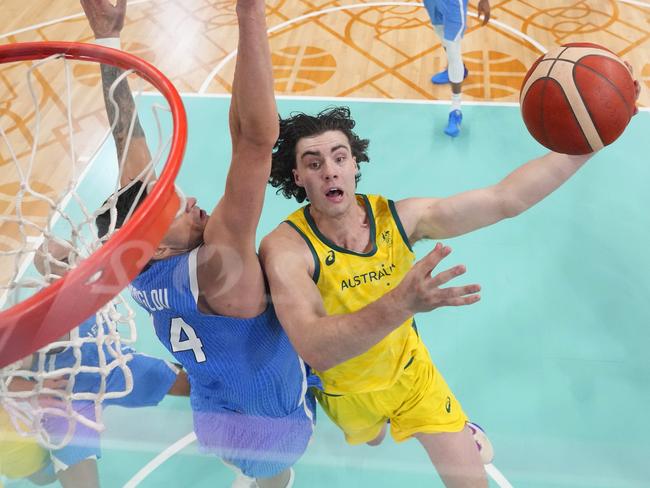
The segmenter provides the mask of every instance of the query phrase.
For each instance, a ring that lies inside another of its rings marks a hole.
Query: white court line
[[[125,484],[123,488],[135,488],[156,469],[170,458],[194,442],[197,438],[194,432],[189,433],[168,447],[148,463],[139,471]]]
[[[400,99],[349,97],[335,97],[288,95],[275,95],[276,100],[291,100],[335,102],[342,104],[346,102],[363,103],[413,104],[438,105],[448,105],[450,101],[439,100],[417,99]],[[486,106],[509,107],[518,107],[521,105],[517,102],[508,102],[486,101],[479,100],[473,101],[463,101],[463,105]],[[183,92],[181,94],[182,98],[202,98],[206,99],[215,98],[221,98],[226,99],[231,98],[232,95],[228,93],[209,93]],[[141,96],[161,96],[158,92],[142,92]],[[638,107],[640,112],[645,112],[650,111],[650,107]]]
[[[136,488],[155,470],[176,454],[197,440],[195,432],[191,432],[175,442],[159,454],[136,473],[122,488]],[[487,464],[485,467],[486,472],[500,488],[514,488],[500,471],[492,464]]]
[[[628,0],[619,0],[619,2],[629,4],[646,8],[650,8],[650,3],[640,2],[642,1]]]
[[[295,23],[302,21],[306,19],[339,11],[371,7],[394,6],[415,6],[424,7],[423,3],[405,2],[376,2],[370,3],[347,5],[329,8],[309,13],[281,23],[267,30],[268,35]],[[519,31],[507,25],[493,19],[491,19],[488,24],[496,26],[513,34],[527,41],[543,54],[548,50],[545,47],[534,39]],[[235,50],[230,53],[216,65],[206,78],[199,89],[198,93],[202,94],[206,92],[213,79],[221,70],[226,64],[236,56],[237,50]],[[468,12],[468,14],[478,18],[478,13],[474,12]]]
[[[495,482],[500,488],[513,488],[509,481],[505,478],[501,472],[491,463],[484,466],[487,473]]]

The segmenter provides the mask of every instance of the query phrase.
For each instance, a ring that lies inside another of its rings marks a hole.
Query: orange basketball
[[[607,49],[592,43],[570,43],[548,52],[535,61],[525,77],[520,95],[520,101],[523,119],[531,135],[544,146],[556,152],[568,154],[587,154],[610,144],[620,136],[635,112],[635,88],[634,81],[626,65],[613,53]]]

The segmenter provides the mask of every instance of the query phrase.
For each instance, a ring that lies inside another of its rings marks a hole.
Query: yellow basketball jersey
[[[374,195],[357,195],[358,204],[366,208],[370,229],[371,249],[365,253],[358,253],[337,246],[321,234],[310,214],[308,205],[291,214],[286,220],[306,241],[313,255],[315,266],[313,279],[320,291],[326,312],[331,315],[352,313],[373,302],[398,285],[413,263],[415,258],[399,219],[393,202],[383,197]],[[419,340],[411,317],[378,343],[362,354],[323,372],[315,371],[322,381],[325,392],[332,394],[359,393],[380,390],[393,385],[411,358]]]
[[[4,409],[0,408],[0,475],[3,475],[10,479],[18,479],[27,477],[43,469],[49,462],[49,453],[39,445],[34,438],[21,436],[16,430],[8,414]]]

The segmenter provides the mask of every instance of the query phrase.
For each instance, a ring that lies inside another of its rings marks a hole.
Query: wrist
[[[121,50],[121,42],[119,37],[106,37],[104,38],[98,38],[93,41],[93,44],[99,45],[119,50]]]

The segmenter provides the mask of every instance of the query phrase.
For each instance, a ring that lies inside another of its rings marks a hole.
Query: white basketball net
[[[109,236],[115,227],[117,196],[129,188],[119,189],[121,169],[105,195],[97,195],[100,201],[90,203],[81,186],[90,162],[110,136],[119,116],[119,108],[112,95],[116,86],[133,71],[126,71],[114,82],[109,94],[117,113],[109,128],[105,126],[100,132],[104,134],[102,138],[95,137],[92,156],[84,156],[78,145],[88,144],[88,138],[79,128],[85,117],[73,117],[73,78],[70,65],[88,66],[88,61],[68,61],[60,54],[32,63],[27,72],[26,82],[34,110],[24,120],[33,120],[30,135],[20,134],[14,119],[6,116],[0,106],[0,149],[10,156],[19,184],[13,203],[13,211],[0,212],[0,229],[13,230],[14,240],[0,246],[0,261],[2,269],[11,271],[0,282],[0,307],[11,307],[47,286],[58,277],[52,269],[71,270],[102,245],[96,237],[95,217],[108,209],[112,209]],[[49,448],[61,448],[71,440],[78,422],[97,430],[102,430],[102,404],[105,400],[127,396],[132,389],[133,379],[128,365],[132,351],[128,346],[136,341],[134,314],[124,298],[115,290],[116,297],[96,313],[91,333],[86,329],[74,328],[68,336],[37,351],[32,356],[0,370],[0,407],[8,412],[17,431],[22,434],[36,436],[41,444]],[[59,192],[44,191],[42,184],[38,185],[35,176],[44,156],[40,156],[48,147],[48,137],[50,129],[62,131],[69,140],[65,162],[57,161],[59,170],[65,164],[69,176],[67,185]],[[33,85],[54,86],[53,78],[58,78],[64,89],[66,122],[51,129],[43,120],[45,109],[38,104],[47,97]],[[172,137],[163,138],[158,112],[167,108],[154,104],[152,111],[158,127],[157,149],[150,164],[141,175],[145,184],[154,178],[155,171],[168,147]],[[75,387],[81,375],[96,375],[94,391],[83,391]],[[46,243],[55,241],[67,247],[68,256],[52,256]],[[124,386],[118,391],[107,391],[107,381],[120,375]],[[97,82],[91,99],[103,110],[101,84]],[[37,253],[43,259],[44,275],[35,272],[31,263]],[[92,416],[79,411],[80,402],[93,402]],[[64,377],[68,379],[63,388],[50,388],[50,382]],[[56,418],[60,421],[55,432],[46,426]],[[74,87],[76,93],[90,90],[76,82]],[[128,148],[136,114],[134,114],[126,144]],[[19,101],[9,98],[0,102],[8,106]],[[98,81],[100,67],[93,62]],[[21,148],[31,137],[29,149]],[[102,206],[101,201],[111,192],[111,196]],[[16,93],[26,94],[27,90],[22,87]],[[136,95],[136,101],[140,98],[141,88]],[[0,67],[19,66],[15,63]],[[49,68],[51,75],[44,73]]]

